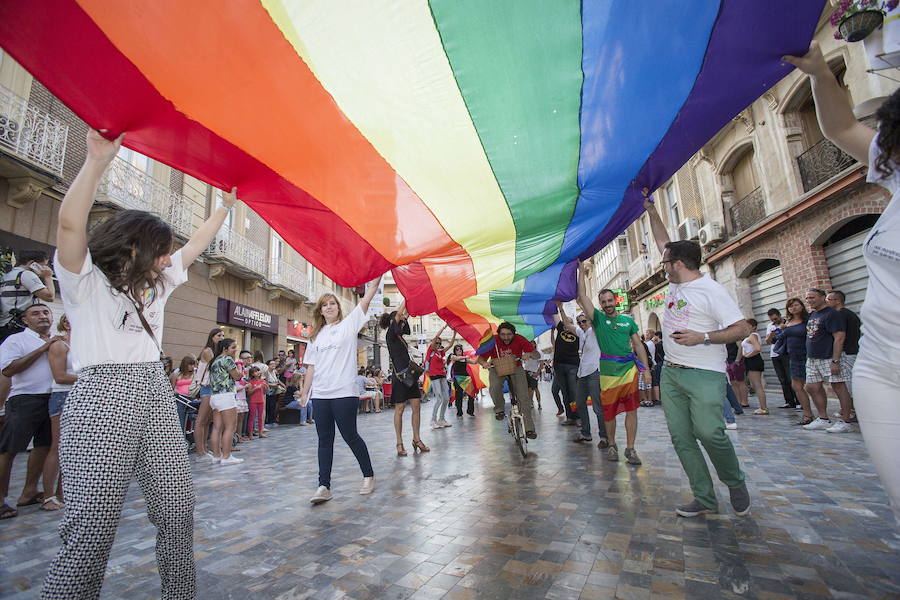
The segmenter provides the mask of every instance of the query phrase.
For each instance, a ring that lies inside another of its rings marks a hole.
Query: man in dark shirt
[[[861,335],[861,320],[855,312],[845,307],[845,294],[839,290],[833,290],[826,297],[826,301],[829,306],[843,315],[846,322],[846,337],[844,345],[844,351],[852,372],[859,349],[859,342]],[[851,406],[852,404],[852,378],[846,382],[851,396]],[[851,422],[856,422],[855,411],[851,408]]]
[[[812,430],[824,429],[830,433],[845,433],[853,430],[849,424],[851,404],[850,395],[847,383],[851,376],[851,366],[844,351],[847,327],[844,315],[828,306],[826,302],[826,295],[824,291],[813,288],[807,292],[805,298],[811,311],[807,323],[807,369],[806,389],[815,404],[819,416],[815,421],[802,427]],[[841,419],[832,425],[827,412],[827,399],[824,387],[824,381],[828,381],[839,399],[841,407]]]
[[[577,373],[580,362],[579,347],[579,340],[575,334],[567,330],[556,316],[557,323],[555,333],[553,361],[554,375],[562,393],[566,418],[560,425],[573,426],[577,423],[577,415],[571,408],[576,398],[576,391]]]

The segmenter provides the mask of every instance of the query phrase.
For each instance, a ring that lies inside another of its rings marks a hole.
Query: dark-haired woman
[[[212,428],[210,443],[214,457],[213,464],[228,465],[240,463],[244,460],[231,456],[233,436],[238,426],[238,415],[237,384],[243,377],[243,367],[236,361],[238,350],[236,340],[229,338],[225,338],[217,344],[216,355],[210,365],[211,398],[210,405],[213,412]]]
[[[769,415],[763,375],[765,366],[761,354],[761,340],[756,330],[758,326],[758,320],[751,318],[745,320],[751,328],[751,332],[741,343],[741,354],[747,375],[757,395],[759,406],[752,414],[756,415]]]
[[[803,410],[803,417],[795,424],[803,426],[813,422],[813,418],[809,396],[805,389],[806,379],[806,364],[807,356],[806,349],[808,312],[801,298],[791,298],[786,302],[785,313],[788,319],[782,326],[782,337],[785,349],[789,358],[789,371],[791,379],[791,386]],[[823,419],[828,415],[822,415]]]
[[[210,406],[211,390],[209,372],[209,366],[215,356],[216,345],[225,338],[224,332],[218,327],[209,332],[207,341],[199,356],[195,377],[200,386],[199,396],[200,402],[196,421],[194,427],[194,439],[196,451],[196,455],[200,461],[214,461],[215,457],[207,448],[208,433],[212,418],[212,410]]]
[[[421,396],[418,382],[407,386],[399,376],[408,368],[411,363],[407,345],[403,335],[410,335],[407,312],[403,301],[397,311],[382,314],[379,321],[380,327],[386,330],[385,338],[392,366],[393,375],[391,381],[392,388],[391,399],[395,406],[394,419],[394,426],[397,440],[396,447],[398,456],[408,456],[403,444],[402,427],[403,415],[407,402],[411,405],[412,414],[411,423],[413,434],[413,445],[414,451],[430,452],[430,448],[420,440],[420,430],[421,412],[420,408]]]
[[[359,398],[357,386],[357,335],[367,320],[366,313],[380,283],[380,279],[371,283],[355,309],[344,318],[339,300],[334,294],[326,293],[319,298],[313,310],[313,331],[303,359],[307,366],[299,401],[301,407],[307,406],[309,401],[313,401],[318,442],[319,486],[310,500],[313,504],[319,504],[332,499],[331,476],[334,449],[335,425],[357,460],[363,475],[363,481],[359,491],[361,495],[371,494],[375,487],[374,473],[367,447],[357,430],[357,417]]]
[[[851,109],[847,95],[826,63],[817,42],[813,42],[805,57],[787,57],[783,58],[809,75],[818,118],[823,134],[836,145],[869,168],[866,181],[880,185],[892,193],[890,202],[864,241],[863,249],[868,275],[866,299],[861,309],[863,328],[859,354],[853,369],[853,387],[858,420],[870,456],[889,496],[896,519],[900,523],[900,471],[895,463],[900,451],[900,419],[896,416],[900,398],[900,339],[895,335],[900,323],[900,304],[896,300],[896,290],[900,288],[900,179],[900,91],[895,91],[877,111],[879,133],[857,121]],[[835,371],[840,365],[832,364]]]
[[[467,415],[474,416],[474,398],[466,393],[459,383],[469,377],[468,364],[476,362],[474,359],[470,359],[465,355],[461,344],[456,344],[453,348],[452,354],[449,356],[448,361],[451,365],[451,372],[456,400],[457,416],[462,418],[463,410],[463,402],[464,398],[468,398],[467,409]]]
[[[173,253],[174,236],[171,227],[159,217],[143,211],[125,210],[94,226],[88,237],[88,219],[100,179],[119,149],[122,137],[110,142],[94,130],[87,134],[86,160],[59,208],[55,265],[66,313],[72,325],[71,349],[80,375],[66,399],[61,419],[60,461],[66,488],[66,509],[60,528],[62,545],[47,574],[41,598],[98,598],[129,483],[136,476],[146,499],[149,519],[158,529],[156,554],[164,599],[196,597],[193,540],[194,495],[186,444],[171,397],[172,389],[159,360],[165,303],[175,288],[186,281],[189,267],[208,246],[237,199],[233,191],[225,196],[221,205],[181,249]]]

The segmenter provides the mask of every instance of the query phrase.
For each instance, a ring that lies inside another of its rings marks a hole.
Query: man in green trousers
[[[750,512],[750,496],[733,445],[726,435],[722,407],[726,392],[725,344],[745,338],[750,329],[736,303],[723,286],[699,270],[702,256],[699,244],[691,241],[670,242],[665,228],[651,200],[645,196],[644,204],[649,216],[654,237],[662,256],[662,264],[670,282],[665,302],[663,321],[663,334],[666,341],[666,355],[661,378],[661,393],[667,424],[675,450],[689,479],[694,500],[676,508],[676,513],[685,518],[718,511],[718,503],[711,477],[698,442],[705,448],[720,480],[729,488],[731,503],[736,515],[743,516]]]

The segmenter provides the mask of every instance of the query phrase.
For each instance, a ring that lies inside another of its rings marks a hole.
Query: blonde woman
[[[71,329],[67,316],[62,315],[57,324],[57,330],[63,337],[60,343],[51,345],[47,353],[53,378],[49,408],[52,435],[51,446],[45,461],[42,476],[44,484],[44,499],[41,506],[41,510],[54,511],[63,508],[63,498],[62,479],[59,472],[60,417],[68,393],[77,378],[74,371],[69,345]],[[55,494],[53,490],[55,484]]]
[[[358,400],[356,381],[357,334],[367,321],[366,313],[381,279],[371,284],[355,309],[345,319],[337,296],[326,294],[320,297],[314,309],[314,330],[303,361],[308,365],[299,401],[301,405],[314,401],[316,415],[315,422],[318,438],[319,486],[310,500],[314,505],[332,500],[331,475],[334,447],[335,425],[357,460],[363,473],[363,483],[358,493],[365,495],[374,492],[375,478],[367,446],[358,433],[356,424]]]

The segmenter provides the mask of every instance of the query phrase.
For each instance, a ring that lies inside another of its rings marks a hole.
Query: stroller
[[[194,427],[201,402],[199,399],[195,399],[179,394],[174,394],[179,417],[183,432],[188,445],[188,453],[193,452],[195,443],[194,440]]]

